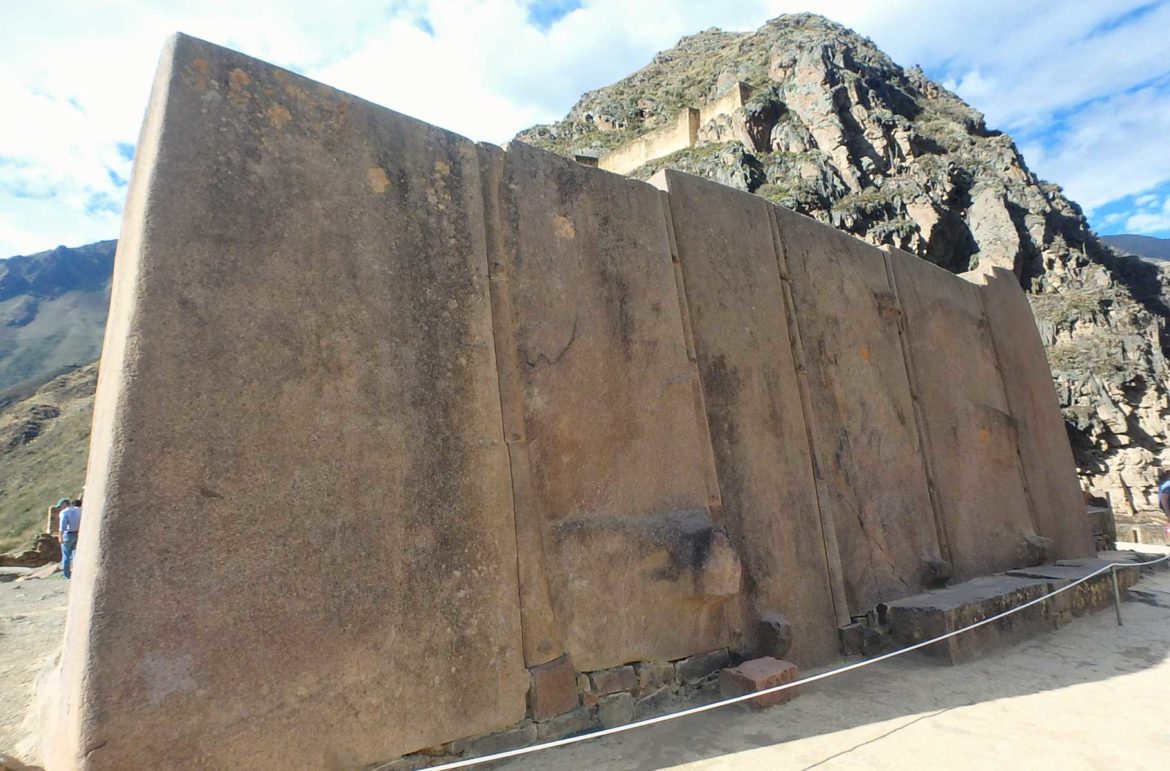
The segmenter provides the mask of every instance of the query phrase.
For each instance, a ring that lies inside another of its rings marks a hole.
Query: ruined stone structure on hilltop
[[[782,653],[803,667],[836,657],[839,627],[872,608],[939,582],[1094,551],[1039,335],[1014,275],[999,269],[965,280],[897,249],[881,249],[749,194],[673,171],[645,184],[515,142],[505,149],[470,141],[224,49],[180,35],[165,52],[143,130],[119,250],[98,391],[87,489],[87,545],[79,553],[48,755],[50,769],[357,767],[499,730],[525,741],[552,734],[591,709],[636,708],[628,692],[719,667],[731,654],[774,650],[781,627],[793,637]]]

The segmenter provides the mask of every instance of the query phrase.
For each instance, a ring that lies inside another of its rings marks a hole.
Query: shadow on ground
[[[917,652],[809,685],[791,704],[755,713],[739,705],[558,749],[548,750],[496,766],[510,771],[571,768],[653,771],[694,763],[696,768],[817,768],[922,723],[941,719],[961,725],[946,727],[943,741],[961,740],[945,732],[963,733],[962,717],[947,713],[974,705],[988,713],[994,726],[1003,699],[1046,693],[1159,668],[1159,677],[1170,669],[1170,571],[1147,572],[1123,607],[1126,626],[1118,627],[1111,607],[1092,616],[1075,619],[1071,624],[962,666],[942,665]],[[1091,722],[1077,713],[1100,711],[1100,704],[1080,704],[1081,695],[1054,696],[1074,711],[1071,720],[1036,713],[1026,741],[1020,736],[1011,750],[1017,753],[1029,745],[1037,727],[1041,732],[1055,722],[1071,741]],[[1005,736],[986,737],[1002,753]],[[913,756],[901,758],[902,767],[919,767]],[[1003,719],[1025,728],[1031,717]],[[765,754],[743,755],[762,748],[774,748]],[[973,724],[986,723],[988,715],[971,719]],[[1016,760],[1027,766],[1026,755]],[[869,731],[850,731],[864,725]],[[963,766],[962,756],[952,759]]]

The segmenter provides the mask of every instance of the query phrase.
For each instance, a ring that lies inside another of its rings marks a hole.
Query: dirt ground
[[[1170,769],[1170,572],[1161,571],[1143,578],[1122,608],[1124,625],[1118,628],[1113,610],[1074,620],[1071,624],[979,661],[949,668],[912,654],[813,684],[792,703],[757,713],[737,705],[610,737],[546,751],[498,766],[513,771],[567,771],[581,769],[624,771],[755,769],[1006,769]],[[1142,551],[1168,551],[1143,545]]]
[[[32,695],[35,678],[47,660],[57,653],[63,635],[68,583],[60,574],[38,580],[18,581],[10,580],[19,574],[32,571],[4,567],[0,572],[0,752],[28,756],[28,748],[20,745],[28,730],[23,724]]]
[[[584,769],[627,771],[742,769],[924,769],[955,768],[1166,769],[1170,761],[1170,570],[1144,577],[1123,607],[1125,625],[1118,628],[1112,610],[1086,618],[979,661],[955,667],[942,666],[913,654],[814,684],[792,703],[759,713],[735,706],[610,737],[546,751],[494,767],[518,771],[574,771]],[[27,750],[18,743],[28,729],[22,725],[36,675],[57,649],[63,629],[67,582],[56,576],[45,580],[0,583],[0,751]]]

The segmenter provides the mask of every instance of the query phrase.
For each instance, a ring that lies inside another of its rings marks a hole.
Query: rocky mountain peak
[[[1086,489],[1109,494],[1120,512],[1150,508],[1152,483],[1162,465],[1168,466],[1166,417],[1170,415],[1165,366],[1167,308],[1163,274],[1154,266],[1118,255],[1096,239],[1078,206],[1057,187],[1034,176],[1010,136],[988,128],[984,116],[916,67],[902,68],[866,38],[818,15],[779,16],[752,33],[731,33],[713,28],[685,38],[629,77],[584,95],[563,121],[522,131],[519,139],[568,156],[602,157],[674,124],[681,111],[697,108],[702,119],[691,141],[632,170],[632,176],[645,178],[669,166],[757,194],[877,244],[891,244],[958,273],[994,264],[1012,270],[1031,294],[1034,312],[1045,340]],[[729,103],[722,97],[735,88],[744,96]]]

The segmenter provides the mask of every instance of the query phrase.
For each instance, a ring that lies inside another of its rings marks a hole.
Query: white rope
[[[925,647],[991,623],[1035,605],[1116,567],[1144,567],[1170,560],[1170,554],[1156,559],[1144,562],[1110,563],[1054,591],[1003,612],[931,639],[878,656],[758,691],[675,712],[589,733],[469,759],[460,760],[426,768],[425,771],[447,771],[523,755],[543,750],[607,736],[692,715],[757,698],[869,666]]]

